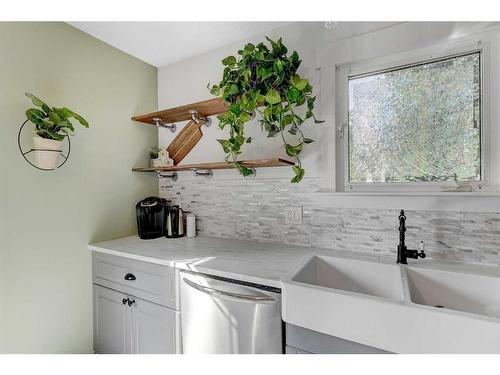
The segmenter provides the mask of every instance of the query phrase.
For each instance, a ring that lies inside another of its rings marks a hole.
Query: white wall
[[[92,318],[91,255],[86,246],[91,242],[130,235],[136,232],[134,207],[137,201],[148,195],[157,195],[158,188],[155,176],[131,173],[131,167],[146,164],[147,158],[146,149],[157,142],[157,134],[154,128],[133,123],[130,119],[132,115],[146,113],[156,108],[156,69],[105,44],[63,23],[3,23],[0,28],[0,148],[0,352],[17,353],[92,353]],[[90,129],[85,129],[76,125],[76,134],[72,139],[72,150],[69,161],[59,170],[48,172],[36,170],[24,161],[17,148],[17,132],[31,103],[23,94],[28,90],[55,106],[67,106],[82,114],[90,122]]]
[[[335,182],[335,66],[410,50],[437,43],[450,42],[479,35],[491,41],[492,76],[495,84],[491,88],[492,98],[498,98],[499,87],[498,68],[500,57],[497,32],[492,23],[341,23],[333,31],[325,29],[322,22],[314,23],[295,23],[269,33],[270,38],[282,36],[285,44],[292,50],[296,49],[303,61],[300,72],[311,81],[318,95],[318,117],[327,122],[320,125],[309,123],[304,125],[304,133],[317,141],[303,150],[303,161],[309,177],[321,178],[322,190],[333,192],[338,186]],[[158,76],[158,104],[161,109],[209,98],[210,94],[206,88],[207,82],[216,83],[220,80],[222,71],[221,59],[236,52],[246,41],[242,41],[159,69]],[[492,211],[500,211],[499,199],[495,194],[488,196],[478,194],[458,195],[438,193],[434,194],[411,194],[402,198],[398,193],[372,196],[356,196],[336,193],[323,195],[325,199],[335,202],[340,206],[359,207],[362,200],[362,207],[400,207],[403,203],[412,209]],[[216,119],[212,128],[201,128],[205,136],[182,163],[218,161],[223,159],[224,155],[216,139],[224,137],[226,133],[218,129]],[[240,158],[285,157],[279,138],[268,140],[255,121],[247,126],[248,132],[255,139]],[[290,178],[292,175],[288,168],[258,169],[257,178]],[[497,129],[490,134],[495,145],[500,141],[498,109],[492,103],[492,124]],[[214,179],[241,178],[235,171],[215,171]],[[160,145],[168,145],[175,135],[160,129]],[[494,160],[500,160],[499,147],[491,147],[491,155]],[[188,173],[180,173],[183,182],[194,178]],[[263,35],[252,38],[251,42],[258,42],[264,39]],[[500,179],[498,172],[494,170],[496,181]]]

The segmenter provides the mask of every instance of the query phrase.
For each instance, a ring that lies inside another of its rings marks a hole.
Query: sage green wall
[[[0,24],[0,151],[0,353],[92,353],[92,314],[91,255],[87,249],[88,243],[136,233],[134,206],[144,196],[158,194],[158,183],[153,175],[131,173],[130,167],[147,163],[145,149],[157,143],[156,128],[131,123],[131,115],[152,111],[157,108],[157,69],[63,23],[4,23]],[[57,171],[43,172],[30,167],[22,158],[17,148],[17,132],[25,117],[24,112],[31,103],[23,94],[30,91],[53,105],[69,107],[83,115],[92,126],[88,129],[78,127],[72,141],[72,152],[68,163]]]

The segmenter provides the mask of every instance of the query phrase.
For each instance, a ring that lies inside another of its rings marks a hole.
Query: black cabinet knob
[[[129,302],[129,299],[127,298],[123,298],[122,300],[122,304],[124,305],[128,304],[126,303]]]
[[[135,300],[128,300],[128,306],[132,306],[135,302]]]
[[[135,275],[131,274],[132,273],[127,273],[124,278],[124,279],[128,281],[132,281],[136,280],[136,279]]]

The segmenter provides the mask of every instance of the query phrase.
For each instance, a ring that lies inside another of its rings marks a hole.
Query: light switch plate
[[[290,206],[285,208],[285,220],[286,224],[297,225],[299,225],[303,223],[303,208],[300,206]]]

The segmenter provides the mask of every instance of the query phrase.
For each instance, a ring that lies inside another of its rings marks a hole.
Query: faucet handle
[[[424,251],[425,250],[425,246],[424,241],[420,241],[419,247],[420,253],[417,253],[417,257],[424,258],[426,257],[426,255]]]

